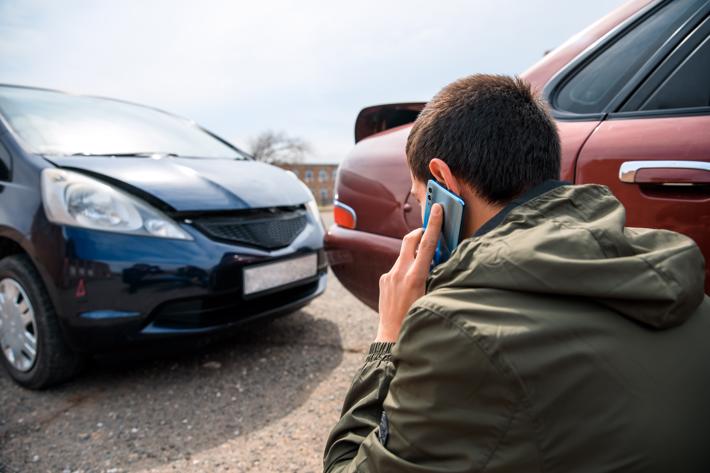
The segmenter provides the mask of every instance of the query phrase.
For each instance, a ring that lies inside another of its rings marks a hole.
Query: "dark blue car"
[[[31,388],[45,387],[73,376],[87,353],[109,350],[120,345],[227,329],[254,319],[282,315],[302,307],[325,290],[327,269],[322,246],[324,231],[312,194],[292,173],[256,161],[227,142],[189,121],[156,109],[121,101],[18,86],[0,86],[0,345],[2,362],[16,382]]]

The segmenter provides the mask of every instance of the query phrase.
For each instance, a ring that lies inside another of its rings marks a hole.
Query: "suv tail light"
[[[357,219],[355,211],[351,207],[336,200],[334,202],[334,220],[335,224],[345,228],[351,229],[355,229]]]

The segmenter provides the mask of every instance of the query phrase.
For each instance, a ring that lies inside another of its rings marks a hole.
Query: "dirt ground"
[[[173,349],[109,356],[96,360],[78,379],[49,391],[33,392],[18,387],[0,369],[0,473],[61,472],[320,472],[325,438],[337,419],[344,395],[375,334],[377,315],[350,295],[331,273],[325,294],[298,312],[265,325],[250,327],[227,339]]]

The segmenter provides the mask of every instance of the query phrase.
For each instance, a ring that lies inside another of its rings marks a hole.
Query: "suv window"
[[[710,37],[706,37],[703,42],[688,55],[683,61],[645,102],[639,110],[659,110],[681,108],[710,107]]]
[[[563,85],[554,102],[557,109],[577,113],[598,113],[603,111],[606,106],[637,71],[686,19],[686,12],[698,1],[694,0],[677,0],[667,3],[655,11],[652,15],[630,29],[627,33],[597,54],[587,65]]]
[[[10,180],[11,170],[11,158],[9,153],[6,149],[2,143],[0,143],[0,181],[6,181]]]

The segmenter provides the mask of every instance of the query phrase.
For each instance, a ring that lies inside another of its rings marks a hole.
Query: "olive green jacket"
[[[374,343],[345,400],[341,418],[327,440],[324,471],[333,473],[536,472],[593,473],[613,472],[710,472],[710,303],[704,293],[704,260],[696,245],[687,237],[668,231],[624,227],[625,209],[604,186],[561,186],[512,209],[498,226],[481,236],[465,239],[447,262],[435,268],[428,281],[427,292],[409,311],[396,344]]]

